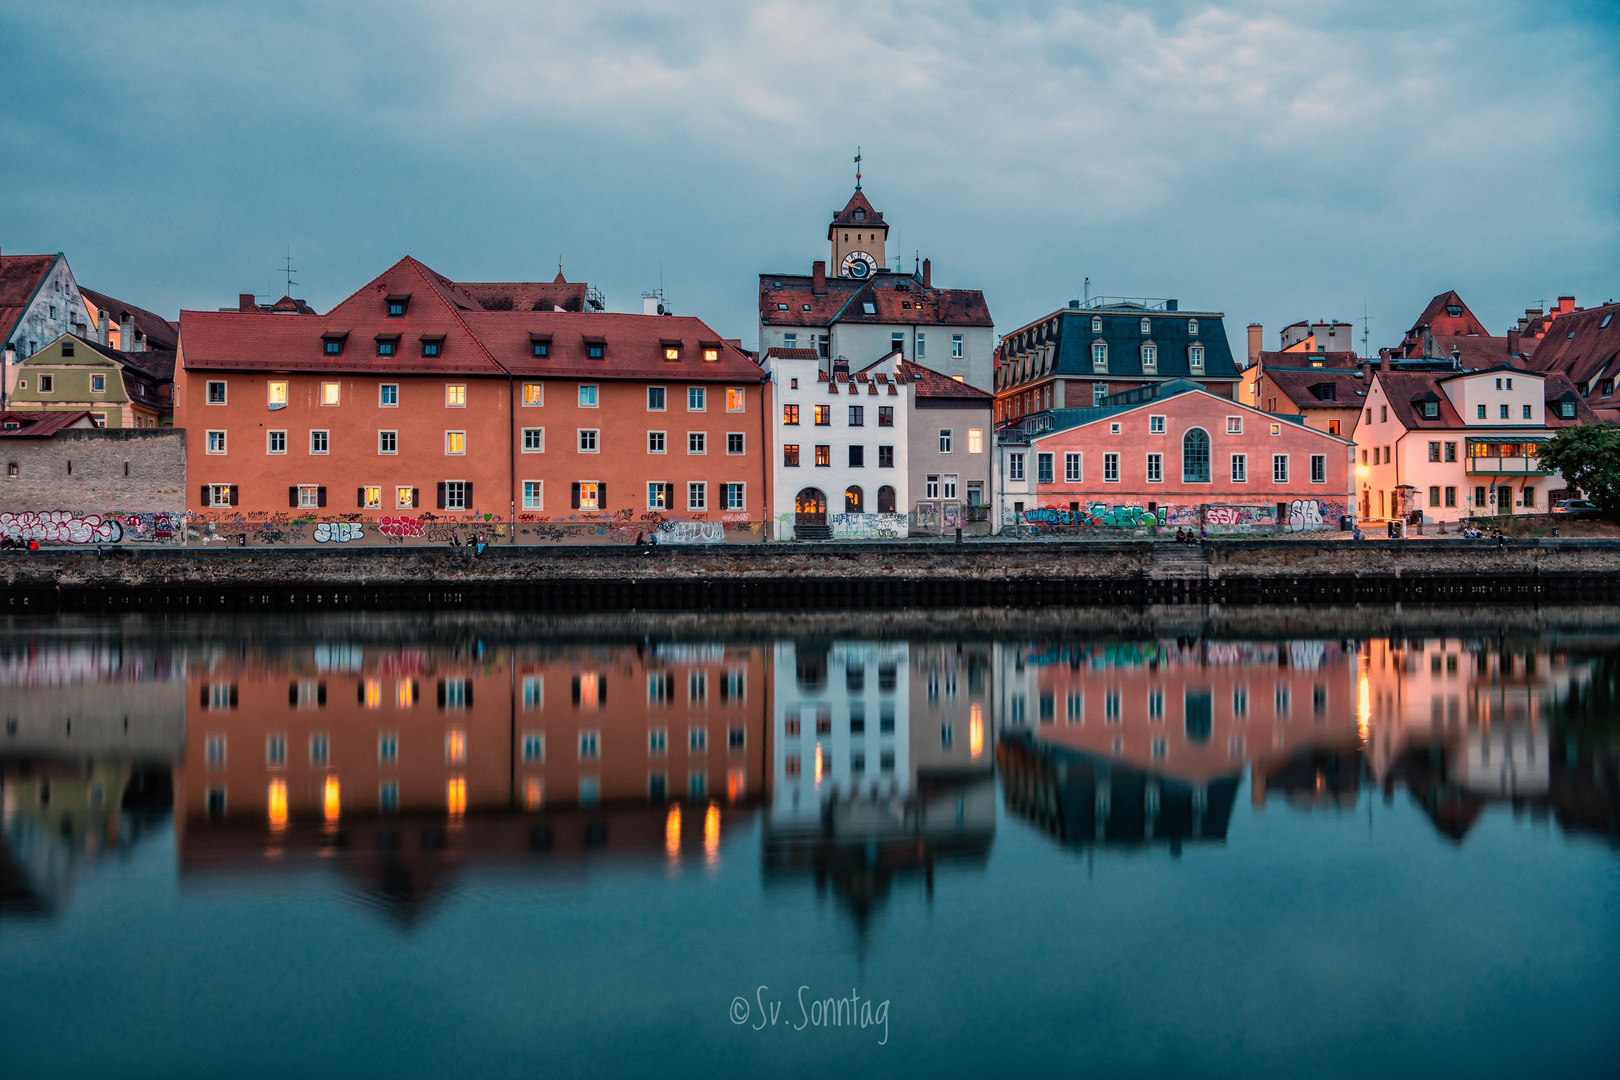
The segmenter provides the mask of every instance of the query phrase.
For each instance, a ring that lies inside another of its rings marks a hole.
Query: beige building
[[[11,405],[18,410],[49,412],[89,412],[96,426],[116,428],[173,427],[173,374],[176,354],[172,351],[152,350],[125,353],[76,335],[63,334],[20,363]]]

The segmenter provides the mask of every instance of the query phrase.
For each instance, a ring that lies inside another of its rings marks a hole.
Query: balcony
[[[1480,457],[1471,456],[1466,459],[1466,473],[1470,475],[1489,476],[1543,476],[1550,475],[1552,470],[1541,467],[1539,458],[1534,457],[1514,456]]]

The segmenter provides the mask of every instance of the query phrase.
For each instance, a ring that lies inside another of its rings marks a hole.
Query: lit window
[[[467,756],[467,742],[465,728],[453,727],[446,734],[446,761],[451,764],[460,764],[465,763]],[[450,680],[446,686],[447,706],[450,701],[449,691],[452,686],[460,687],[465,684],[460,680]]]
[[[679,346],[666,346],[663,350],[663,357],[665,361],[675,362],[680,360],[680,351]]]
[[[226,454],[226,431],[208,431],[206,435],[207,441],[207,454]]]
[[[716,362],[719,360],[720,352],[718,348],[714,347],[707,347],[703,349],[703,360],[706,362]]]
[[[578,508],[585,510],[597,510],[599,506],[599,484],[595,482],[582,482],[577,485],[578,491]]]
[[[447,407],[466,407],[466,384],[447,384],[445,402]]]
[[[415,489],[407,486],[396,487],[396,508],[405,509],[414,507],[416,503]]]
[[[268,406],[273,409],[283,407],[288,403],[288,383],[284,381],[270,381],[268,385]]]
[[[361,488],[362,509],[379,509],[381,505],[381,486],[366,486]]]
[[[543,383],[524,383],[523,390],[523,405],[528,406],[538,406],[543,405]]]
[[[744,411],[746,396],[745,390],[741,388],[727,388],[726,393],[726,408],[728,412],[739,412]]]
[[[446,454],[457,455],[466,453],[466,437],[465,432],[457,431],[448,431],[446,435]]]
[[[340,396],[341,384],[336,382],[324,382],[322,386],[321,405],[326,406],[340,405]]]
[[[400,679],[396,685],[396,704],[399,709],[410,709],[419,698],[419,686],[413,679]]]
[[[983,433],[981,429],[968,429],[968,452],[974,454],[981,453],[983,449]]]

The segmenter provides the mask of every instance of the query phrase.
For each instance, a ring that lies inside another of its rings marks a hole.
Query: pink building
[[[1354,443],[1302,425],[1300,418],[1267,413],[1183,382],[1164,385],[1161,396],[1135,403],[1057,410],[1002,432],[1003,519],[1033,525],[1085,525],[1132,528],[1154,525],[1204,527],[1211,533],[1273,532],[1281,525],[1294,532],[1337,527],[1340,516],[1353,513]]]

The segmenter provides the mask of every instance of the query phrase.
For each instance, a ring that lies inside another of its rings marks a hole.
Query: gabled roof
[[[1442,376],[1436,373],[1418,372],[1393,372],[1375,371],[1371,377],[1382,387],[1390,409],[1399,423],[1409,430],[1433,430],[1462,428],[1467,426],[1441,387]],[[1439,400],[1438,418],[1425,419],[1414,403],[1423,399],[1432,394]]]
[[[1561,373],[1551,373],[1544,379],[1545,421],[1548,427],[1563,427],[1603,422],[1582,397],[1571,380]],[[1575,416],[1569,420],[1557,415],[1555,405],[1566,400],[1575,402]]]
[[[1529,364],[1534,370],[1566,374],[1573,383],[1583,386],[1606,371],[1620,356],[1620,304],[1611,304],[1561,315],[1552,324],[1547,334],[1537,346]]]
[[[0,343],[9,340],[18,322],[38,292],[56,261],[63,256],[57,255],[0,255]]]
[[[520,377],[544,376],[589,379],[668,380],[674,382],[761,382],[767,377],[761,368],[736,345],[723,341],[703,320],[692,317],[595,312],[536,312],[478,311],[463,314],[466,325],[500,366]],[[534,358],[532,344],[536,337],[549,340],[548,357]],[[603,360],[587,359],[587,342],[604,344]],[[679,350],[679,361],[664,360],[664,350],[672,345]],[[704,349],[717,349],[717,361],[703,360]]]
[[[1407,333],[1409,339],[1415,338],[1423,328],[1428,328],[1435,336],[1456,336],[1474,334],[1482,337],[1488,334],[1454,289],[1432,297],[1432,299]],[[1458,315],[1450,315],[1446,309],[1454,307],[1461,309]]]
[[[4,410],[0,413],[0,437],[21,438],[49,438],[61,430],[69,428],[87,428],[94,427],[89,411],[32,411]],[[17,422],[21,426],[15,429],[7,429],[6,422]]]
[[[920,399],[954,399],[979,401],[988,407],[995,397],[992,393],[975,387],[912,361],[900,359],[894,365],[898,376],[916,385],[915,396]],[[877,366],[888,364],[895,359],[895,353],[891,354],[862,368],[862,373],[871,373]]]
[[[1369,379],[1357,375],[1355,371],[1341,368],[1331,368],[1300,370],[1294,369],[1279,369],[1266,366],[1262,372],[1290,402],[1301,409],[1357,409],[1363,406]],[[1334,397],[1330,399],[1323,397],[1322,386],[1332,386]]]
[[[107,311],[110,328],[120,325],[122,314],[127,313],[133,317],[135,327],[147,341],[149,348],[160,348],[172,351],[178,348],[179,334],[172,324],[155,313],[109,296],[80,286],[80,293],[96,308]],[[132,343],[120,341],[126,347]]]
[[[760,274],[759,309],[761,322],[768,325],[822,327],[838,323],[859,323],[897,325],[993,327],[993,323],[982,291],[924,286],[915,275],[883,274],[866,281],[827,276],[824,293],[816,294],[812,276]],[[869,302],[873,306],[870,314],[864,308]]]
[[[834,230],[842,227],[853,228],[887,228],[881,213],[876,211],[861,191],[857,189],[842,210],[835,212],[828,229],[828,240],[833,239]],[[855,215],[857,210],[864,211],[864,220],[856,220]]]

